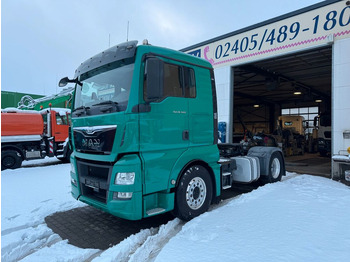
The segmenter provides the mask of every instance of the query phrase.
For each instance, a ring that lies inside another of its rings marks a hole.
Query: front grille
[[[112,166],[104,163],[88,162],[80,160],[77,160],[77,168],[79,176],[80,186],[82,195],[106,204],[108,192],[110,180],[111,170],[112,172]]]
[[[73,132],[75,149],[79,152],[90,154],[105,154],[109,155],[111,152],[113,147],[113,143],[115,139],[116,130],[117,126],[115,125],[110,125],[106,126],[96,126],[88,127],[90,126],[82,127],[77,127],[73,128]]]

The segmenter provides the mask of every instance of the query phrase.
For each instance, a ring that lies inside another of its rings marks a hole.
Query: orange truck
[[[11,108],[1,110],[1,170],[8,169],[13,169],[21,167],[23,160],[28,160],[45,158],[46,156],[51,157],[55,156],[62,161],[69,161],[71,150],[69,143],[69,121],[70,109],[58,108],[45,109],[40,111],[20,110]]]

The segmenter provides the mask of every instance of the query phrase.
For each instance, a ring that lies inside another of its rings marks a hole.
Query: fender
[[[171,171],[168,182],[169,188],[174,188],[177,184],[180,177],[185,168],[186,168],[193,163],[204,163],[212,177],[216,194],[219,195],[221,191],[220,188],[221,185],[220,180],[220,166],[217,162],[219,159],[219,153],[216,145],[211,145],[207,147],[192,147],[187,150],[178,158]],[[216,158],[218,160],[215,162],[211,161]],[[176,183],[172,183],[173,179]],[[196,157],[194,160],[194,155]]]
[[[25,155],[23,153],[22,148],[16,145],[5,145],[1,147],[1,151],[14,150],[18,152],[19,154],[20,152],[20,154],[23,160],[24,159],[25,161]]]
[[[283,170],[286,170],[285,169],[285,163],[283,154],[281,149],[276,147],[265,147],[257,146],[249,149],[247,156],[251,156],[258,157],[260,164],[260,175],[263,176],[267,176],[269,173],[269,165],[270,159],[272,155],[274,152],[278,152],[282,157],[283,161],[281,164],[283,165]],[[286,175],[284,171],[284,176]]]

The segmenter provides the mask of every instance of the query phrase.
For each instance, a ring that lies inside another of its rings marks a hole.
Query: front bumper
[[[126,155],[114,164],[101,162],[87,161],[73,157],[72,156],[71,160],[75,168],[71,173],[72,196],[81,201],[118,217],[119,217],[131,220],[138,220],[142,218],[142,190],[141,167],[141,159],[136,155]],[[133,185],[115,185],[114,183],[117,172],[135,172],[135,180]],[[118,192],[132,192],[132,197],[127,199],[119,199],[117,196]]]

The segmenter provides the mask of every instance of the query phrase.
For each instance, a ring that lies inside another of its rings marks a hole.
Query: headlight
[[[114,183],[114,184],[119,185],[130,185],[134,184],[135,177],[135,173],[133,172],[125,172],[121,173],[117,173]]]
[[[72,173],[76,173],[75,166],[73,162],[71,161],[70,163],[71,167],[71,171]]]

